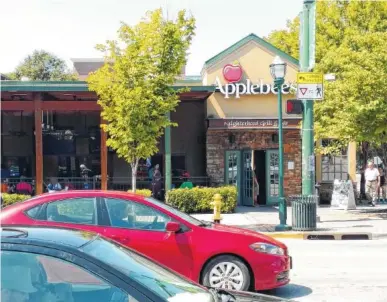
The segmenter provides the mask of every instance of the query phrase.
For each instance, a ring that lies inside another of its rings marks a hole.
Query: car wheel
[[[249,289],[251,280],[250,273],[246,265],[238,258],[233,256],[227,255],[222,255],[224,256],[219,256],[211,260],[205,267],[203,273],[203,278],[202,282],[204,286],[216,288],[228,289],[232,290],[245,291]]]

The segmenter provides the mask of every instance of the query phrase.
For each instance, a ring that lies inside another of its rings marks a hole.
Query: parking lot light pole
[[[284,195],[284,172],[283,149],[283,132],[282,109],[282,87],[286,73],[286,63],[283,62],[279,56],[276,56],[273,62],[270,66],[270,72],[274,80],[274,85],[277,89],[278,103],[278,120],[279,154],[279,169],[278,193],[279,205],[279,216],[280,224],[275,227],[275,231],[284,231],[289,230],[292,228],[286,224],[287,217],[287,209],[285,200]]]

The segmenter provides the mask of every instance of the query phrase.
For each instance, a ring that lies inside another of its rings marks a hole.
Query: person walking
[[[375,206],[376,204],[377,199],[378,195],[377,192],[378,188],[380,185],[380,174],[378,169],[374,166],[374,162],[369,160],[367,169],[365,171],[366,191],[366,195],[368,200],[371,206]]]
[[[162,177],[161,173],[159,169],[159,165],[157,164],[154,169],[152,183],[152,197],[157,198],[155,199],[160,199],[161,195],[161,188],[162,184],[161,181]]]
[[[384,203],[386,203],[387,201],[387,194],[386,196],[387,191],[387,187],[385,173],[383,169],[383,167],[379,167],[380,180],[380,184],[378,192],[379,198],[379,202]]]

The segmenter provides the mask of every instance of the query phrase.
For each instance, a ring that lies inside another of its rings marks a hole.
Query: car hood
[[[243,292],[227,291],[231,294],[236,298],[235,302],[286,302],[295,302],[295,301],[277,297],[266,295],[248,292]],[[232,301],[234,300],[230,300],[228,301]]]
[[[241,235],[241,234],[250,237],[255,240],[262,240],[267,243],[273,244],[282,248],[287,248],[285,244],[271,237],[261,233],[243,228],[230,226],[218,224],[212,224],[212,230],[221,232],[238,234]]]

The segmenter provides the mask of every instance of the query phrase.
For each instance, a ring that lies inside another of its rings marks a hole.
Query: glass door
[[[266,195],[267,205],[270,205],[278,203],[279,189],[279,155],[278,150],[267,150],[266,153]]]
[[[237,187],[238,197],[238,206],[241,202],[240,197],[241,196],[240,191],[241,193],[241,171],[240,173],[241,167],[240,168],[241,164],[240,165],[241,159],[241,152],[239,151],[226,151],[225,158],[225,184],[228,185],[234,185]]]
[[[243,170],[242,179],[242,205],[247,206],[254,206],[254,191],[253,193],[254,189],[253,169],[252,165],[253,159],[253,151],[251,150],[244,150],[242,153],[242,166]]]

